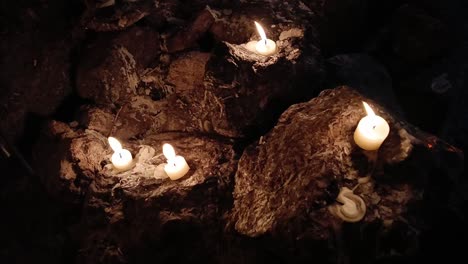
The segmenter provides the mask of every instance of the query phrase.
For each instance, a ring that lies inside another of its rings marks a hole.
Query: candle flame
[[[258,22],[254,21],[255,24],[258,32],[261,38],[261,41],[266,41],[267,39],[265,32],[262,27]]]
[[[171,160],[175,158],[176,155],[175,152],[174,148],[169,144],[165,143],[163,146],[163,153],[167,160]]]
[[[371,107],[365,102],[363,102],[364,107],[368,116],[375,116],[375,114]]]
[[[112,137],[108,137],[108,140],[109,144],[113,150],[114,152],[118,152],[118,151],[122,150],[122,146],[121,144],[116,138]]]

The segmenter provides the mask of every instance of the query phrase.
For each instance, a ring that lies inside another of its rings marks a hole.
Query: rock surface
[[[109,263],[311,263],[394,263],[423,262],[439,255],[446,263],[451,257],[463,255],[467,234],[467,178],[460,178],[460,152],[437,138],[423,133],[412,125],[440,135],[466,150],[466,43],[455,43],[453,39],[467,39],[463,1],[368,1],[332,0],[320,1],[108,0],[43,1],[6,1],[0,11],[1,60],[0,83],[0,167],[5,177],[0,192],[2,204],[0,262]],[[363,112],[359,102],[364,97],[379,113],[391,122],[392,132],[374,167],[372,154],[357,149],[350,135]],[[366,217],[357,223],[343,223],[332,214],[339,189],[356,187],[357,181],[362,183],[353,191],[367,203]],[[161,174],[161,144],[171,142],[191,165],[190,174],[173,183]],[[109,165],[110,150],[106,138],[111,135],[119,138],[138,162],[131,171],[116,173]],[[267,34],[281,49],[272,57],[258,56],[246,49],[246,42],[260,39],[253,25],[254,20],[262,23]],[[363,96],[345,88],[327,91],[311,102],[292,106],[282,117],[278,126],[267,134],[287,107],[294,103],[308,101],[324,89],[340,84],[353,85]],[[399,112],[398,104],[402,106],[408,123],[386,110]],[[366,174],[372,174],[372,182],[362,182]],[[335,69],[325,67],[323,61],[331,63]],[[28,165],[34,155],[33,171]],[[234,176],[239,168],[236,188]],[[392,88],[398,97],[393,101]]]
[[[460,151],[418,130],[409,124],[393,116],[380,106],[347,87],[342,87],[331,90],[326,90],[317,97],[308,102],[291,106],[280,118],[277,125],[257,142],[247,148],[240,159],[235,179],[234,202],[231,218],[232,224],[237,231],[251,237],[268,236],[296,240],[303,238],[319,241],[333,239],[338,231],[345,227],[340,219],[330,213],[328,208],[334,204],[340,188],[345,187],[352,189],[357,186],[354,192],[363,198],[367,206],[367,213],[362,221],[354,224],[363,228],[364,236],[376,235],[375,231],[366,230],[366,226],[376,224],[391,234],[402,228],[422,228],[430,221],[425,221],[420,208],[431,205],[427,197],[441,195],[451,190],[444,190],[439,193],[430,193],[432,181],[451,182],[455,179],[460,179],[463,166],[463,157]],[[357,124],[365,114],[361,101],[367,101],[378,115],[386,119],[390,126],[390,134],[379,150],[376,163],[374,153],[362,150],[354,143],[353,134]],[[418,232],[406,234],[405,239],[418,242]],[[371,174],[371,182],[358,184],[363,178]],[[416,249],[417,244],[407,244],[409,248]],[[366,256],[366,252],[360,252],[362,257]],[[449,170],[447,163],[453,168]]]
[[[267,30],[271,37],[277,40],[278,52],[270,56],[259,55],[247,49],[246,43],[240,44],[224,42],[232,38],[216,33],[212,52],[186,51],[188,49],[202,48],[200,42],[216,23],[230,24],[238,20],[247,21],[246,15],[239,13],[238,9],[229,12],[206,7],[183,29],[172,35],[161,37],[161,50],[157,50],[158,35],[150,30],[134,27],[112,39],[99,39],[88,47],[78,68],[77,87],[79,95],[112,108],[135,102],[136,95],[153,99],[154,103],[148,103],[145,116],[150,118],[139,118],[149,125],[131,136],[141,135],[142,130],[201,132],[239,138],[246,137],[249,132],[268,130],[276,118],[287,106],[302,99],[311,97],[322,89],[324,69],[319,49],[315,40],[315,28],[301,22],[306,19],[314,16],[310,10],[289,8],[280,12],[291,17],[293,9],[298,12],[292,23],[286,24],[272,21],[272,28]],[[235,32],[242,39],[249,40],[254,33],[241,26],[229,29]],[[141,55],[141,49],[152,54],[151,59]],[[133,39],[138,39],[139,49],[135,48]],[[152,122],[151,113],[159,113]],[[306,39],[312,41],[306,45]],[[266,10],[273,15],[273,10]]]
[[[130,171],[116,172],[108,160],[112,154],[107,142],[108,132],[116,129],[115,120],[128,118],[129,112],[121,110],[117,119],[112,112],[105,109],[86,108],[85,117],[80,124],[71,126],[61,122],[52,122],[45,129],[35,151],[38,173],[50,194],[61,199],[62,203],[81,209],[80,221],[75,227],[73,238],[80,247],[79,262],[92,264],[97,258],[116,263],[154,259],[163,261],[185,252],[179,259],[184,262],[192,255],[210,262],[228,261],[243,255],[247,264],[260,260],[252,250],[242,245],[249,242],[267,252],[275,247],[290,248],[277,255],[297,261],[304,260],[309,256],[294,256],[294,251],[311,244],[318,245],[310,254],[319,254],[321,258],[349,256],[354,261],[376,259],[374,253],[384,255],[393,250],[404,255],[419,250],[420,231],[433,223],[424,216],[431,211],[431,203],[444,207],[458,199],[451,188],[439,189],[433,185],[451,186],[460,179],[463,160],[460,151],[402,121],[368,98],[345,86],[325,91],[311,101],[291,106],[282,116],[273,130],[245,149],[239,161],[236,141],[187,133],[145,133],[141,140],[130,137],[121,143],[133,153],[136,164]],[[375,111],[389,122],[392,131],[375,157],[375,153],[364,151],[355,145],[352,136],[357,123],[365,115],[362,100],[367,101]],[[351,224],[345,223],[331,212],[339,191],[343,187],[351,189],[365,201],[367,212],[361,221]],[[179,181],[169,181],[161,166],[165,160],[160,150],[165,142],[171,143],[179,154],[185,157],[192,170]],[[367,238],[359,242],[362,248],[354,248],[358,229]],[[224,254],[207,254],[212,248]],[[401,232],[407,232],[403,237],[393,237]],[[93,247],[93,241],[99,241],[99,247]],[[392,241],[384,245],[378,244],[389,239]],[[187,243],[176,240],[180,235]],[[369,182],[363,181],[368,175],[372,178]]]
[[[120,105],[124,104],[131,100],[132,96],[146,94],[140,83],[141,79],[147,78],[147,69],[152,67],[159,57],[161,53],[160,42],[160,36],[158,32],[148,27],[142,27],[134,26],[125,31],[113,35],[107,34],[99,36],[88,43],[86,45],[81,52],[76,74],[76,87],[78,95],[84,98],[92,100],[97,103],[111,105],[115,104]]]
[[[148,259],[152,257],[162,259],[161,254],[170,254],[164,251],[195,252],[194,246],[206,251],[209,244],[191,244],[185,249],[169,244],[173,236],[182,236],[184,241],[205,241],[212,244],[220,234],[223,216],[231,199],[232,181],[238,156],[234,150],[232,141],[178,133],[160,134],[145,137],[143,141],[123,142],[123,146],[134,154],[135,165],[131,170],[124,172],[115,171],[109,161],[112,154],[107,142],[107,137],[94,130],[73,129],[64,123],[51,122],[37,148],[36,160],[42,164],[38,173],[50,193],[66,204],[81,207],[83,212],[74,238],[80,246],[79,263],[94,263],[98,259],[119,263],[138,258]],[[161,165],[166,161],[162,153],[162,146],[165,142],[172,144],[179,155],[184,156],[190,167],[189,173],[178,181],[171,181],[164,172]],[[99,246],[95,247],[94,241],[99,241]]]

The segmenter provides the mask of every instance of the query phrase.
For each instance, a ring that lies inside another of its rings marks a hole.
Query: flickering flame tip
[[[267,38],[265,32],[263,28],[258,22],[254,21],[255,24],[258,32],[261,38],[261,40],[265,40],[265,42]]]
[[[375,114],[371,107],[365,102],[363,102],[364,107],[368,116],[375,116]]]

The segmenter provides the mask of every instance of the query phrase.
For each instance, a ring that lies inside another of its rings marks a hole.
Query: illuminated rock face
[[[247,42],[256,31],[253,22],[245,14],[224,12],[207,7],[202,10],[182,29],[172,34],[162,34],[149,27],[135,26],[111,35],[102,35],[90,41],[83,49],[77,69],[76,86],[78,95],[108,108],[124,107],[122,112],[131,112],[121,115],[127,118],[118,123],[117,132],[128,131],[127,135],[123,132],[122,137],[144,136],[144,131],[178,131],[207,133],[236,138],[252,137],[252,133],[268,130],[281,112],[291,104],[316,95],[322,88],[325,71],[317,41],[305,42],[315,36],[314,25],[301,24],[301,20],[313,16],[307,11],[300,11],[301,16],[291,18],[292,23],[271,27],[267,30],[270,37],[277,42],[278,52],[270,56],[262,56],[246,49],[245,44],[238,41],[243,38]],[[231,20],[241,22],[235,26],[226,22]],[[232,40],[233,34],[237,34],[239,38]],[[134,105],[146,104],[146,108]],[[268,10],[271,16],[278,15]],[[219,33],[220,27],[227,30]],[[251,28],[249,32],[248,21]]]
[[[59,122],[51,122],[42,135],[35,149],[38,173],[49,194],[59,199],[65,204],[79,208],[82,212],[79,229],[85,231],[74,234],[82,253],[78,256],[82,263],[93,263],[97,259],[109,259],[113,262],[124,262],[134,258],[168,260],[160,258],[163,252],[171,257],[181,254],[195,254],[197,259],[227,260],[243,256],[254,262],[265,257],[256,255],[260,246],[263,255],[271,249],[292,247],[294,251],[311,244],[317,247],[307,250],[322,259],[351,248],[358,239],[367,250],[356,251],[361,257],[372,258],[367,249],[384,250],[389,248],[375,249],[375,239],[393,239],[388,248],[404,243],[409,250],[418,250],[419,233],[410,231],[425,221],[423,208],[431,209],[432,197],[439,197],[444,205],[454,188],[434,189],[434,185],[450,186],[452,179],[459,177],[462,159],[458,150],[427,134],[394,116],[369,98],[364,97],[349,87],[339,87],[323,92],[311,101],[294,105],[284,112],[273,129],[245,149],[234,140],[215,136],[173,132],[148,134],[137,143],[130,139],[124,141],[125,148],[131,151],[137,164],[133,169],[118,174],[109,169],[109,159],[112,152],[107,144],[108,123],[104,121],[109,112],[90,110],[91,119],[87,119],[88,129],[84,130]],[[387,120],[391,128],[389,135],[379,150],[376,163],[373,163],[374,154],[360,149],[353,143],[353,133],[359,120],[365,115],[362,105],[363,100],[369,103],[375,112]],[[372,180],[360,184],[354,191],[365,203],[365,217],[352,224],[346,223],[332,213],[336,205],[340,188],[353,189],[369,173]],[[161,152],[163,143],[171,143],[186,160],[191,169],[186,176],[176,181],[169,180],[158,173],[158,166],[166,161]],[[295,255],[290,251],[284,251],[279,255],[297,260],[309,259],[306,255]],[[337,248],[331,249],[327,247],[329,239],[337,239]],[[208,254],[213,247],[223,253],[219,255]],[[359,240],[362,233],[366,237],[375,237],[373,241]],[[99,247],[90,247],[95,241],[99,241]],[[402,232],[406,232],[403,237],[393,237]]]
[[[125,141],[125,145],[134,155],[135,167],[124,172],[115,172],[109,162],[111,151],[102,134],[94,130],[79,131],[59,122],[52,122],[37,146],[36,158],[40,166],[38,172],[49,194],[68,206],[74,206],[83,211],[79,226],[83,230],[74,237],[83,250],[79,257],[81,263],[93,263],[96,259],[127,260],[134,254],[142,254],[146,257],[156,258],[163,251],[171,255],[176,255],[181,252],[208,252],[207,248],[214,245],[224,223],[223,215],[229,208],[231,203],[232,179],[236,168],[238,154],[234,151],[232,141],[215,139],[207,136],[198,136],[181,133],[161,133],[147,137],[137,145]],[[189,172],[183,177],[175,181],[169,179],[158,166],[166,162],[162,152],[162,143],[170,143],[177,150],[177,155],[183,155],[190,167]],[[98,247],[90,247],[96,240],[100,241]],[[204,258],[202,253],[198,258]]]
[[[439,170],[436,160],[451,157],[456,174],[461,172],[461,153],[433,137],[421,132],[411,125],[395,117],[372,101],[377,113],[387,120],[391,127],[389,135],[379,150],[375,164],[375,153],[363,151],[353,142],[353,134],[360,119],[366,115],[362,108],[362,100],[369,100],[348,87],[340,87],[335,89],[323,91],[320,95],[308,102],[294,105],[282,114],[277,125],[257,142],[247,148],[240,159],[235,179],[234,202],[231,218],[232,224],[240,233],[253,237],[268,235],[287,238],[304,237],[317,240],[325,240],[334,234],[329,232],[340,219],[330,213],[328,209],[335,204],[340,188],[347,187],[351,189],[357,186],[360,178],[371,175],[372,181],[360,184],[353,193],[362,197],[367,207],[366,215],[357,225],[365,226],[370,223],[384,223],[386,229],[390,230],[395,227],[391,223],[407,217],[421,217],[417,211],[413,211],[414,204],[425,205],[423,194],[426,188],[432,188],[425,182],[441,177],[440,181],[449,182],[450,171],[445,168],[441,176],[430,174],[435,170]],[[415,171],[409,168],[420,168]]]
[[[411,257],[422,252],[447,256],[464,253],[464,243],[452,238],[457,235],[466,240],[466,220],[460,221],[464,206],[458,194],[466,195],[466,183],[460,180],[460,151],[423,132],[413,126],[436,133],[467,149],[466,59],[467,47],[453,43],[467,36],[456,32],[464,26],[443,7],[459,1],[413,1],[408,5],[400,5],[407,1],[331,0],[288,1],[150,0],[45,0],[39,1],[6,1],[0,12],[0,173],[3,177],[0,192],[3,201],[0,263],[279,263],[361,263],[393,262],[394,256]],[[391,122],[391,134],[377,156],[362,151],[352,143],[352,134],[363,113],[360,100],[370,102],[379,114]],[[171,143],[190,165],[189,173],[177,181],[167,180],[160,165],[166,161],[161,152],[163,143]],[[132,169],[121,173],[109,169],[111,152],[107,136],[117,137],[133,155],[136,163]],[[279,49],[271,56],[261,56],[247,50],[246,43],[259,39],[253,21],[259,21]],[[351,219],[342,216],[355,216],[349,203],[340,214],[336,212],[344,198],[351,199],[364,214]],[[323,90],[345,84],[354,88],[329,89],[308,103]],[[32,178],[25,175],[28,161],[32,163]],[[453,250],[444,252],[440,244],[448,244]],[[18,153],[23,153],[27,161],[20,162]],[[372,171],[371,181],[362,181]],[[442,232],[442,239],[432,234]],[[339,196],[340,188],[347,194]]]

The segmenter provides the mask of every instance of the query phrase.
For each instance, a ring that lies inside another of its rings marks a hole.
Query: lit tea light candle
[[[247,44],[247,49],[258,54],[268,56],[273,54],[276,53],[276,43],[270,39],[267,39],[265,32],[260,24],[255,21],[254,22],[261,39],[260,41],[252,41],[248,43]]]
[[[255,21],[254,22],[255,24],[258,32],[261,38],[261,40],[257,42],[256,47],[255,46],[257,53],[258,53],[266,56],[274,54],[276,51],[276,43],[270,39],[267,39],[265,32],[261,26],[260,24]]]
[[[184,157],[176,155],[174,149],[171,145],[167,143],[163,145],[163,153],[167,160],[167,164],[164,166],[164,170],[171,180],[175,180],[179,179],[185,175],[189,170],[190,169]]]
[[[385,119],[381,117],[376,115],[369,105],[365,102],[363,102],[367,115],[359,121],[358,125],[354,133],[354,140],[356,144],[360,147],[365,150],[377,150],[381,145],[388,135],[390,130],[389,126]]]
[[[113,137],[109,137],[108,140],[109,144],[113,150],[114,152],[111,158],[111,161],[114,167],[118,170],[124,171],[130,169],[133,165],[133,159],[131,154],[128,150],[124,149],[123,149],[121,144],[117,139]]]

